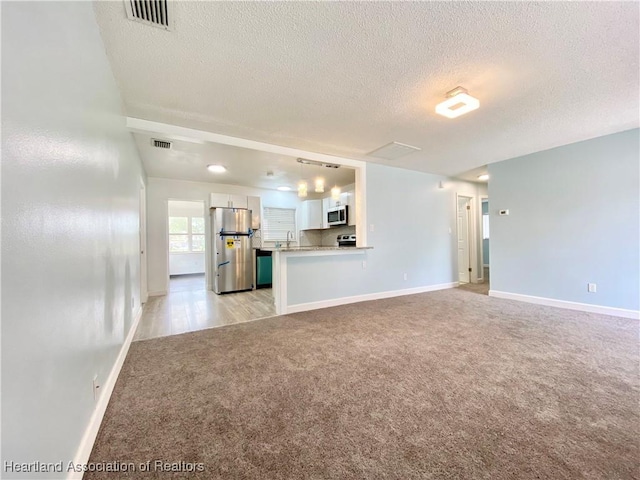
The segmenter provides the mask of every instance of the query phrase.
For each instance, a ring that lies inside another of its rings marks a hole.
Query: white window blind
[[[287,232],[291,231],[295,237],[296,230],[296,209],[264,207],[263,212],[262,227],[263,240],[268,241],[287,241]]]

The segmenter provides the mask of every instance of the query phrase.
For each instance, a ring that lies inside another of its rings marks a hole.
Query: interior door
[[[147,250],[146,246],[147,242],[146,225],[146,190],[144,182],[141,181],[139,196],[139,236],[140,258],[140,303],[143,304],[147,302],[148,298],[147,273]]]
[[[470,283],[470,270],[469,233],[470,203],[470,198],[466,197],[458,197],[457,220],[457,233],[458,255],[458,259],[459,281],[465,283]]]

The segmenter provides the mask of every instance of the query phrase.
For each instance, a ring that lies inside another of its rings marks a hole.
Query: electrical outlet
[[[405,281],[409,278],[408,277],[407,273],[404,273],[404,279]]]
[[[93,393],[94,397],[94,401],[97,401],[99,397],[100,389],[100,385],[98,381],[98,375],[96,374],[93,379],[92,384]]]
[[[596,293],[597,291],[597,285],[594,283],[588,283],[588,292],[591,293]]]
[[[366,269],[367,265],[366,266],[366,261],[363,260],[362,263],[362,269]]]
[[[370,232],[374,232],[375,230],[375,226],[374,224],[370,224],[369,232],[370,230]]]

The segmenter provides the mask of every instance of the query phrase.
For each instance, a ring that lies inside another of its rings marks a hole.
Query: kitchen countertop
[[[374,247],[350,247],[328,246],[294,246],[288,247],[283,247],[278,248],[272,247],[262,247],[261,250],[276,252],[294,252],[317,251],[322,251],[345,250],[349,250],[353,251],[360,250],[372,249]]]

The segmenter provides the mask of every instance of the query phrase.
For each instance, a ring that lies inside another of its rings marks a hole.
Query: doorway
[[[146,186],[141,177],[140,181],[139,200],[139,241],[140,263],[140,305],[147,303],[148,297],[147,259],[147,252],[146,215]]]
[[[481,199],[481,207],[482,221],[481,225],[482,231],[482,245],[481,254],[483,279],[484,283],[488,284],[490,279],[490,245],[489,200],[486,196]]]
[[[168,200],[166,214],[167,255],[169,260],[168,283],[168,293],[164,295],[150,297],[135,335],[135,341],[196,331],[269,317],[276,314],[271,290],[267,288],[227,295],[216,295],[212,290],[207,288],[206,275],[206,255],[211,250],[206,238],[205,201]]]
[[[196,291],[205,290],[206,286],[205,275],[206,254],[205,217],[204,201],[168,200],[168,219],[169,291]]]
[[[457,199],[457,245],[458,261],[459,283],[470,283],[471,277],[470,225],[471,211],[471,207],[472,197],[458,196]]]

